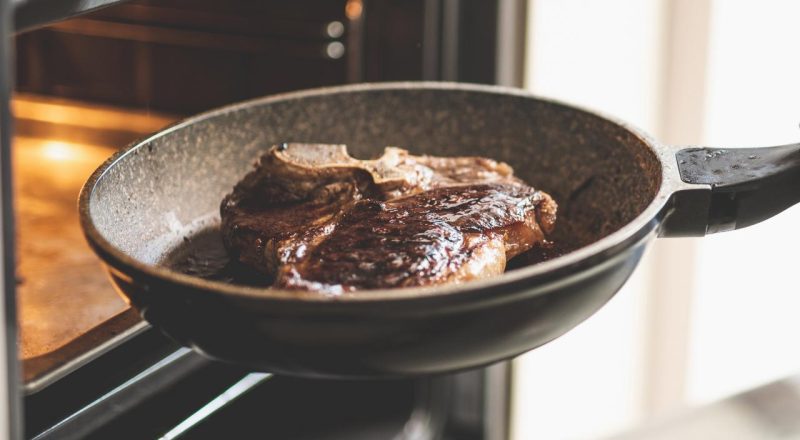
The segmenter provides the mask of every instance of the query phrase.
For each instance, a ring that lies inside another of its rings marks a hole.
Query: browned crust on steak
[[[503,273],[507,260],[544,242],[555,225],[556,203],[546,194],[534,189],[517,179],[508,165],[488,159],[472,157],[446,158],[410,155],[404,150],[388,147],[383,157],[369,161],[359,161],[347,155],[345,146],[290,144],[273,148],[260,158],[255,170],[246,176],[223,201],[221,208],[223,238],[227,249],[242,263],[272,277],[276,287],[337,293],[351,290],[420,286],[467,281]]]

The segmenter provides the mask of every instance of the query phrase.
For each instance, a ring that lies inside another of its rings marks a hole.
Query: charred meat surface
[[[546,193],[538,191],[516,178],[508,165],[484,158],[414,156],[399,148],[387,147],[380,159],[360,161],[349,156],[345,146],[321,144],[282,144],[272,148],[259,159],[254,170],[242,179],[223,201],[221,207],[223,242],[234,259],[270,277],[275,287],[316,291],[335,294],[354,290],[420,286],[469,281],[503,273],[508,260],[534,247],[543,245],[555,226],[556,204]]]

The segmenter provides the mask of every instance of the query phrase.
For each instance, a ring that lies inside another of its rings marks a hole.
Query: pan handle
[[[765,220],[800,202],[800,143],[776,147],[736,149],[702,148],[688,148],[680,150],[675,154],[681,180],[686,183],[698,185],[698,189],[687,189],[676,192],[673,198],[673,212],[665,221],[661,236],[697,236],[743,228]]]

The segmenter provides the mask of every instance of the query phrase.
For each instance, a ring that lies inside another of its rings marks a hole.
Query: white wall
[[[568,439],[599,438],[689,405],[711,401],[780,377],[800,372],[800,351],[794,341],[800,334],[800,283],[796,277],[800,250],[800,206],[751,229],[698,239],[658,240],[633,278],[606,307],[569,334],[516,360],[512,432],[513,439]],[[592,107],[632,122],[666,142],[727,147],[777,145],[800,141],[800,0],[529,0],[526,87],[537,93]]]
[[[796,341],[800,335],[800,282],[797,277],[800,267],[800,207],[794,207],[790,211],[752,228],[705,238],[698,245],[696,288],[694,295],[688,393],[692,402],[709,401],[793,373],[800,372],[800,350]],[[724,147],[781,145],[800,141],[800,0],[717,0],[712,3],[710,52],[707,82],[707,108],[703,143]]]

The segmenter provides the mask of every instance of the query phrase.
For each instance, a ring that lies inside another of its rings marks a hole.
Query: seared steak
[[[311,290],[334,293],[363,289],[419,286],[466,281],[502,273],[508,259],[544,243],[555,224],[556,204],[546,193],[534,189],[513,176],[513,170],[506,164],[479,157],[449,158],[411,155],[399,148],[386,148],[383,156],[375,160],[357,160],[349,156],[344,145],[306,144],[282,144],[272,148],[261,157],[255,167],[221,203],[223,240],[231,255],[242,263],[273,278],[274,287]]]

